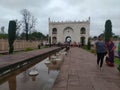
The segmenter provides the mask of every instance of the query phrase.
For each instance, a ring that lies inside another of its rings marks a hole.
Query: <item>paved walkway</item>
[[[104,62],[102,69],[98,68],[96,64],[96,57],[95,55],[88,52],[80,48],[71,48],[71,54],[70,52],[66,58],[65,56],[65,60],[61,68],[61,70],[59,74],[53,87],[53,90],[120,90],[120,71],[119,73],[117,69],[117,65],[114,67],[108,67]]]
[[[6,67],[11,65],[18,64],[26,60],[30,60],[29,59],[45,54],[46,53],[52,52],[51,51],[59,49],[58,47],[53,47],[49,48],[37,50],[26,52],[19,53],[17,54],[13,54],[0,56],[0,71],[1,73],[1,69],[6,68]]]

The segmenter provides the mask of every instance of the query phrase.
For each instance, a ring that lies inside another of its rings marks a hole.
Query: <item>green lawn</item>
[[[117,58],[115,58],[114,61],[116,64],[120,65],[120,60]]]
[[[117,69],[120,71],[120,60],[117,58],[114,59],[114,60],[117,65],[118,65]]]

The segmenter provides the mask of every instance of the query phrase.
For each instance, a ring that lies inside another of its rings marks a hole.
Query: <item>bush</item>
[[[90,50],[91,48],[91,42],[89,37],[87,45],[87,49]]]
[[[81,47],[84,49],[87,49],[87,46],[85,45]]]
[[[95,55],[96,51],[92,49],[91,51],[90,49],[91,53],[94,53]]]
[[[40,43],[38,46],[38,49],[42,48],[41,47]]]
[[[50,46],[43,46],[43,48],[48,48]]]
[[[114,61],[117,65],[120,65],[120,60],[117,58],[115,58]]]
[[[26,47],[24,51],[32,51],[34,49],[28,47],[27,49]]]
[[[119,64],[118,69],[120,72],[120,66]]]
[[[117,58],[115,58],[114,61],[118,66],[117,70],[118,69],[120,72],[120,60]]]

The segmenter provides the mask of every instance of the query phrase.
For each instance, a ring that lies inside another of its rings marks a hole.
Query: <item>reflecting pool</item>
[[[38,62],[32,65],[28,65],[23,68],[22,68],[10,73],[10,74],[5,77],[0,77],[3,79],[0,79],[0,90],[51,90],[52,87],[59,72],[59,67],[58,69],[57,64],[53,64],[51,67],[47,67],[49,66],[44,63],[47,61],[49,61],[50,58],[48,57],[46,58],[40,62]],[[35,70],[38,71],[39,74],[35,76],[30,76],[29,73],[31,70]]]

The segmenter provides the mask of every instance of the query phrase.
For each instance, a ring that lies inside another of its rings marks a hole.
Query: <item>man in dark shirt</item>
[[[95,43],[97,56],[97,65],[100,66],[100,68],[101,68],[103,64],[103,60],[106,52],[105,46],[105,42],[104,42],[102,37],[99,36],[98,39],[99,40]],[[99,64],[100,64],[101,65],[99,65]]]

